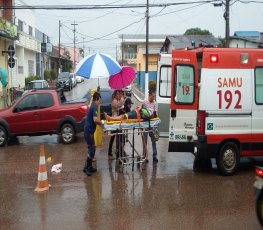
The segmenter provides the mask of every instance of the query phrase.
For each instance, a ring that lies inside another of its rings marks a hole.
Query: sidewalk
[[[137,100],[142,103],[145,97],[144,91],[139,88],[135,82],[132,86],[132,93]]]

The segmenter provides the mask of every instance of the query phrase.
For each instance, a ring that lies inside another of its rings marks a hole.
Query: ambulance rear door
[[[169,116],[168,116],[170,109],[171,86],[171,66],[172,54],[160,54],[159,57],[158,65],[157,80],[157,85],[156,100],[158,108],[158,115],[161,120],[161,122],[158,128],[161,137],[168,137],[169,131]]]
[[[202,55],[201,51],[195,50],[173,50],[172,55],[172,67],[171,90],[170,115],[169,132],[169,152],[194,152],[195,142],[197,139],[196,129],[197,121],[198,97],[198,69],[198,65],[202,65],[198,61]]]

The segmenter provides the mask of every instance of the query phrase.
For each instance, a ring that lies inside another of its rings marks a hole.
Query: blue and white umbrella
[[[121,71],[121,67],[118,62],[108,55],[103,53],[97,53],[89,55],[81,60],[78,64],[76,68],[76,74],[83,77],[87,79],[94,78],[106,78]]]

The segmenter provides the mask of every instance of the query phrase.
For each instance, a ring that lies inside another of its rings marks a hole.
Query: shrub
[[[50,71],[48,70],[44,70],[44,79],[48,81],[51,77]]]
[[[56,72],[53,70],[51,70],[50,73],[50,78],[53,82],[56,78]]]

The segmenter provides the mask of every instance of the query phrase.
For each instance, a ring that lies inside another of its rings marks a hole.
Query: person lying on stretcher
[[[105,119],[108,121],[118,121],[128,119],[142,119],[146,121],[148,121],[152,118],[156,117],[156,112],[155,114],[151,114],[147,108],[141,107],[142,108],[138,107],[135,109],[130,111],[130,112],[117,116],[110,116],[106,113],[104,112]]]

